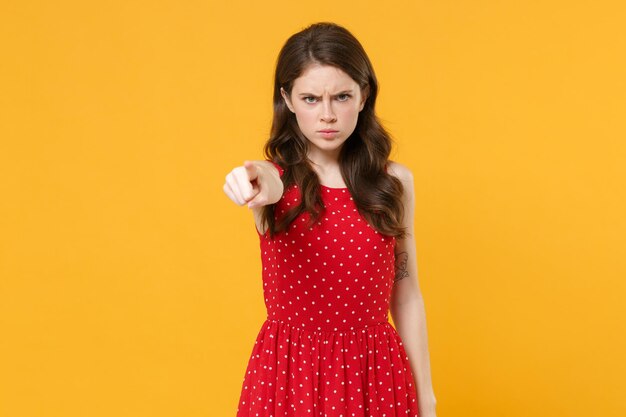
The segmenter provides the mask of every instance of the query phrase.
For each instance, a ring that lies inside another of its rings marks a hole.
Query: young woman
[[[435,398],[431,382],[424,304],[417,278],[416,248],[413,233],[414,195],[412,172],[404,165],[389,160],[392,140],[374,114],[378,85],[370,60],[358,40],[346,29],[334,23],[324,22],[311,25],[290,37],[279,53],[274,84],[274,114],[270,137],[264,147],[265,160],[247,161],[227,174],[224,192],[238,205],[246,204],[253,212],[262,255],[264,295],[268,315],[255,341],[242,386],[237,417],[331,416],[336,417],[390,416],[435,417]],[[391,311],[395,328],[387,321]]]

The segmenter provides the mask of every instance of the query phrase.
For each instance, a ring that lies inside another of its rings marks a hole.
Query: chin
[[[332,141],[334,142],[329,142],[320,144],[314,143],[314,146],[322,150],[335,150],[341,148],[344,142],[338,142]]]

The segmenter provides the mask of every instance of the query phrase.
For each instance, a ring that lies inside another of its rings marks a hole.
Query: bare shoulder
[[[403,194],[403,200],[407,205],[411,206],[414,198],[414,179],[412,171],[406,166],[400,163],[394,161],[388,160],[388,173],[394,176],[400,180],[403,186],[404,191]]]
[[[403,182],[405,184],[412,184],[413,180],[413,175],[411,170],[406,166],[400,163],[390,160],[388,162],[388,170],[389,174],[393,175]]]

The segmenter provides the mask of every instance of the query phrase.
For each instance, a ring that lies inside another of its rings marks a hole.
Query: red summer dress
[[[347,188],[320,187],[325,208],[321,219],[310,229],[305,226],[310,214],[304,212],[285,231],[278,233],[271,240],[267,230],[262,236],[258,231],[262,260],[263,291],[267,315],[256,338],[243,380],[236,417],[419,417],[415,380],[401,338],[388,320],[389,305],[395,270],[395,237],[381,234],[371,227],[359,213]],[[300,194],[296,184],[286,188],[275,208],[275,218],[299,203]],[[284,169],[274,163],[282,177]]]

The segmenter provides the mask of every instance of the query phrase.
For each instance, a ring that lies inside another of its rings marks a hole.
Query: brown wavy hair
[[[284,168],[282,179],[285,189],[296,183],[301,191],[300,204],[292,208],[275,222],[274,214],[276,204],[266,205],[263,210],[262,221],[267,225],[272,239],[275,234],[288,228],[292,221],[305,211],[310,212],[309,228],[317,221],[322,213],[317,207],[325,208],[319,191],[320,187],[319,177],[313,169],[307,156],[308,140],[299,128],[295,115],[287,107],[280,93],[281,86],[290,96],[295,80],[312,64],[334,66],[348,74],[360,87],[362,92],[370,90],[364,107],[359,114],[355,130],[342,146],[339,156],[341,174],[359,212],[373,228],[382,234],[402,238],[407,233],[400,223],[404,214],[401,199],[404,189],[399,179],[385,172],[392,145],[392,138],[382,125],[375,113],[375,106],[378,90],[378,83],[371,62],[359,41],[346,28],[331,22],[322,22],[312,24],[289,38],[278,55],[274,80],[273,108],[274,112],[270,136],[263,149],[264,156]]]

